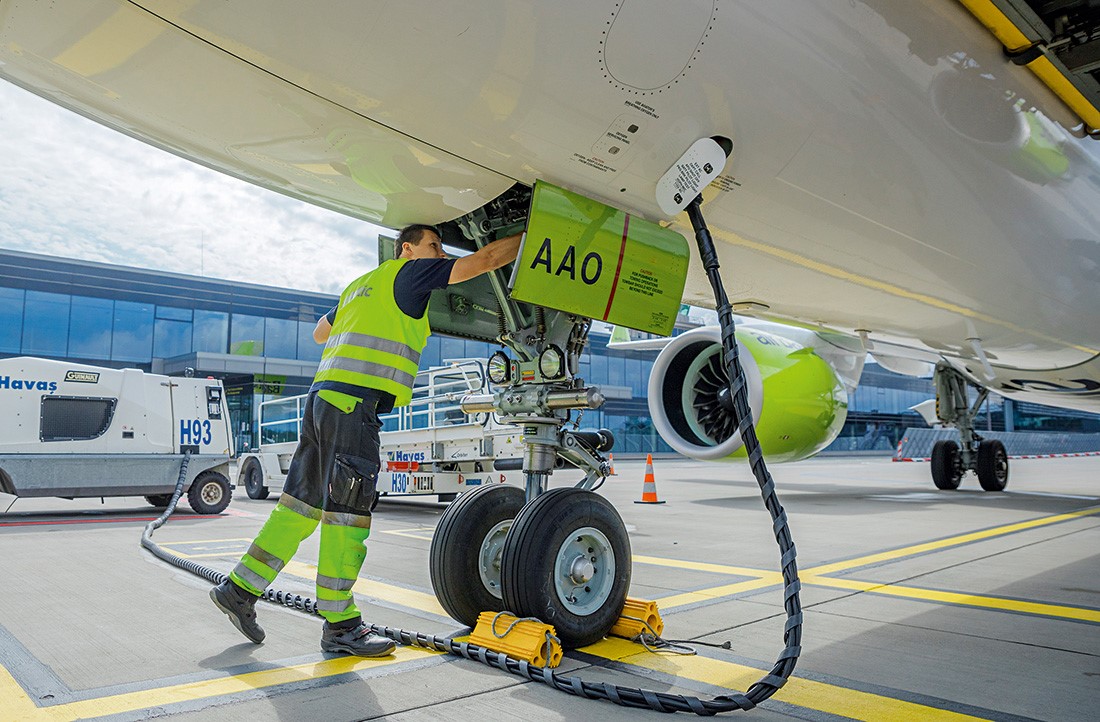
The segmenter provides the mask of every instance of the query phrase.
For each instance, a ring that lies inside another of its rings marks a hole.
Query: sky
[[[303,290],[338,294],[347,283],[376,265],[377,226],[274,193],[188,161],[107,128],[0,79],[0,248]]]

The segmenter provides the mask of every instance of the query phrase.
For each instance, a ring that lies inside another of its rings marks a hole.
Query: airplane
[[[1003,490],[1009,473],[1004,446],[976,435],[966,389],[1087,411],[1100,411],[1100,89],[1095,59],[1100,17],[1086,0],[1053,4],[1029,0],[856,0],[847,3],[623,0],[301,3],[284,0],[88,0],[80,5],[0,0],[0,77],[105,125],[188,159],[278,192],[393,229],[411,222],[438,223],[451,247],[475,248],[524,226],[535,182],[551,183],[693,239],[688,217],[661,209],[657,182],[696,141],[710,138],[729,156],[718,176],[702,190],[702,204],[735,313],[804,329],[801,339],[770,345],[768,329],[740,330],[741,355],[776,381],[754,380],[753,417],[783,406],[784,427],[761,439],[764,451],[795,460],[822,448],[843,422],[846,381],[867,352],[889,370],[935,376],[939,418],[960,428],[960,442],[939,442],[931,464],[936,487],[952,490],[971,469],[986,490]],[[729,380],[710,367],[720,342],[701,333],[677,337],[659,356],[650,388],[651,409],[669,443],[702,459],[742,454],[721,389]],[[536,376],[552,345],[563,355],[569,383],[588,328],[573,315],[536,309],[504,299],[505,278],[496,275],[473,308],[499,308],[500,328],[490,313],[469,336],[506,341],[514,356],[489,361],[508,384],[517,369]],[[624,580],[599,577],[583,564],[557,583],[558,630],[580,644],[602,627]],[[604,439],[574,435],[553,424],[524,426],[537,465],[525,499],[545,517],[557,502],[541,492],[557,453],[599,477]],[[552,599],[516,596],[539,564],[527,549],[504,551],[503,598],[519,612]],[[500,598],[498,586],[466,590],[457,577],[439,598],[458,620]],[[713,307],[711,289],[694,251],[681,301]],[[456,502],[469,516],[439,524],[450,535],[500,536],[502,527],[471,527],[476,494]],[[622,558],[625,531],[603,526],[590,540],[602,559]],[[551,391],[557,404],[597,403],[597,396],[563,383]],[[540,519],[519,515],[523,494],[503,505],[533,536]],[[500,411],[500,395],[470,406]],[[784,349],[776,362],[757,360],[767,349]]]

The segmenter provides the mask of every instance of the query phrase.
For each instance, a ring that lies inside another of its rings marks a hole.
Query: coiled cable
[[[744,372],[738,356],[732,307],[722,286],[716,250],[700,211],[701,197],[697,197],[687,208],[694,229],[701,256],[714,293],[722,332],[723,360],[731,385],[732,397],[739,430],[766,507],[773,521],[773,531],[780,549],[784,589],[783,602],[787,617],[784,629],[784,647],[770,672],[749,687],[747,693],[733,692],[706,700],[695,697],[585,680],[580,677],[556,674],[551,668],[540,667],[479,646],[429,634],[374,624],[369,625],[372,631],[405,646],[415,646],[452,654],[488,665],[575,696],[608,701],[621,706],[665,712],[690,712],[703,716],[737,710],[748,711],[770,697],[783,686],[793,672],[801,650],[802,619],[795,547],[790,534],[786,515],[775,492],[774,483],[766,467],[752,421]],[[176,489],[162,516],[147,525],[141,539],[141,545],[162,560],[216,584],[223,582],[228,575],[163,550],[151,539],[153,532],[164,524],[173,512],[181,496],[191,454],[187,451],[182,461]],[[313,615],[319,615],[315,601],[307,597],[269,588],[260,599]]]

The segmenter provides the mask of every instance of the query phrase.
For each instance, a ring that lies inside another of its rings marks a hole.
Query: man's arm
[[[474,253],[456,260],[452,268],[449,279],[449,283],[453,284],[468,280],[487,272],[501,267],[516,259],[522,234],[517,234],[488,244]]]
[[[319,318],[314,330],[313,331],[313,338],[317,344],[325,344],[329,338],[332,328],[332,326],[328,319],[327,315],[324,315]]]

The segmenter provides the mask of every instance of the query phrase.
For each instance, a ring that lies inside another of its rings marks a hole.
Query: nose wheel
[[[444,512],[433,536],[430,552],[430,576],[437,599],[450,616],[468,626],[474,626],[481,611],[502,611],[501,572],[501,556],[508,532],[525,502],[525,492],[517,487],[501,484],[481,487],[461,494]]]
[[[525,507],[515,519],[505,541],[501,563],[504,607],[521,617],[532,616],[554,626],[564,647],[575,648],[594,643],[606,635],[621,614],[629,585],[631,569],[629,538],[621,518],[610,502],[594,492],[575,488],[560,488],[545,492]]]

